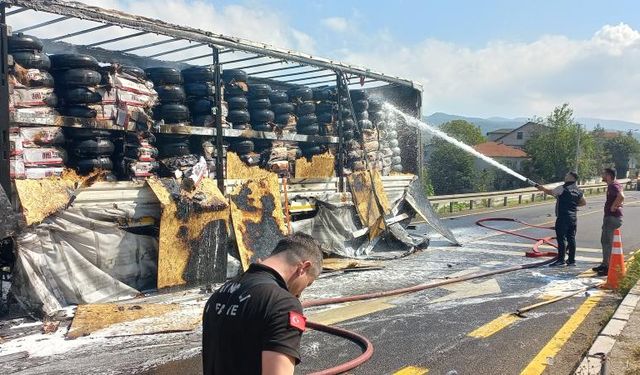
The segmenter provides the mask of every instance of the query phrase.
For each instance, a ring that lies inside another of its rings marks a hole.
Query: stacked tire
[[[165,67],[151,67],[144,70],[149,80],[153,82],[156,91],[158,95],[159,103],[153,108],[153,116],[156,121],[163,121],[167,124],[184,124],[190,120],[190,113],[189,108],[185,105],[186,99],[185,89],[182,85],[183,79],[181,72],[175,68]]]
[[[289,102],[289,95],[284,91],[273,90],[269,96],[271,105],[271,109],[274,113],[274,118],[275,126],[284,133],[295,133],[297,123],[295,115],[295,106]]]
[[[9,106],[17,115],[23,113],[31,116],[56,114],[54,108],[58,101],[54,89],[54,78],[50,73],[51,63],[49,57],[43,53],[43,43],[35,37],[18,33],[8,37],[8,52],[13,58],[15,64],[10,71],[9,88]],[[39,179],[62,174],[67,156],[65,151],[62,147],[66,141],[61,128],[52,126],[46,127],[26,123],[21,119],[23,126],[9,128],[10,158],[10,178],[18,178]]]
[[[228,104],[228,109],[227,121],[230,122],[234,129],[245,130],[251,130],[251,124],[250,126],[251,118],[248,109],[248,104],[247,93],[248,89],[247,82],[247,73],[239,69],[225,69],[222,73],[222,78],[225,84],[225,89],[224,96],[225,100]]]
[[[111,132],[108,130],[93,128],[65,128],[66,136],[70,141],[67,146],[67,151],[69,155],[69,165],[77,170],[78,174],[85,175],[97,170],[108,171],[108,176],[112,176],[111,172],[114,168],[114,164],[111,157],[115,150],[115,146],[112,140]]]
[[[154,135],[147,131],[139,132],[127,132],[122,139],[122,147],[116,147],[122,151],[122,154],[116,157],[117,173],[119,179],[136,180],[143,180],[148,177],[155,175],[159,168],[158,157],[158,149],[154,146],[156,139]]]
[[[309,136],[316,136],[320,135],[320,127],[318,122],[318,118],[315,113],[316,109],[316,105],[313,99],[313,90],[307,87],[296,87],[288,91],[289,97],[295,105],[297,120],[297,133]],[[325,145],[319,145],[309,142],[304,142],[301,147],[302,155],[310,159],[314,155],[323,154],[326,150]]]
[[[261,155],[255,152],[255,145],[253,141],[248,139],[238,139],[231,143],[231,150],[235,152],[243,162],[249,166],[259,166],[261,159]]]
[[[102,96],[96,91],[101,83],[102,77],[99,71],[100,67],[97,60],[93,56],[81,54],[57,54],[50,56],[53,76],[55,81],[56,92],[59,99],[59,112],[66,116],[84,118],[96,118],[97,112],[88,106],[102,102]]]
[[[271,131],[273,130],[272,126],[275,119],[275,115],[271,108],[270,93],[271,95],[272,90],[270,86],[266,84],[249,84],[248,99],[248,106],[250,113],[251,126],[254,131]]]
[[[318,123],[320,124],[320,134],[324,136],[333,136],[337,135],[337,112],[336,93],[333,89],[327,88],[320,88],[318,89],[314,89],[313,93],[313,97],[316,102],[316,115],[318,119]]]
[[[188,135],[166,134],[157,134],[157,142],[159,153],[159,174],[163,177],[169,177],[180,178],[185,171],[196,165],[198,161],[198,157],[191,152],[191,143]]]
[[[382,175],[389,175],[391,171],[398,172],[402,172],[403,169],[400,155],[401,151],[398,140],[398,133],[396,127],[395,115],[384,110],[382,101],[370,101],[370,117],[379,133],[380,151],[380,156],[383,164]]]
[[[184,82],[184,88],[190,113],[192,117],[191,124],[194,126],[215,127],[215,115],[217,110],[216,101],[216,96],[214,80],[214,73],[212,69],[207,67],[191,67],[182,70],[182,75]],[[223,127],[227,127],[226,118],[227,114],[227,103],[223,101],[222,106]]]

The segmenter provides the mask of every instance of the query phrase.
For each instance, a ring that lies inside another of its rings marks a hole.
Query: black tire
[[[227,101],[229,110],[242,110],[247,109],[249,101],[248,100],[245,96],[234,96],[230,97],[227,97],[226,100]]]
[[[271,105],[271,103],[269,99],[265,98],[261,98],[259,99],[254,99],[250,100],[248,105],[251,110],[265,110],[270,109]]]
[[[343,118],[352,118],[351,114],[351,110],[349,108],[345,107],[343,107],[342,110],[342,114]]]
[[[302,148],[301,153],[305,156],[309,156],[321,154],[325,152],[325,148],[323,146],[319,146],[313,145],[313,146]]]
[[[55,92],[51,92],[47,97],[43,99],[43,101],[47,106],[52,107],[57,107],[59,103],[57,94]]]
[[[226,85],[225,88],[225,97],[240,96],[246,96],[246,93],[242,87],[238,85]]]
[[[329,88],[316,88],[318,89],[313,89],[313,100],[320,101],[329,101],[334,100],[336,96],[336,92],[333,90]]]
[[[285,91],[279,91],[273,90],[269,96],[270,102],[271,100],[272,105],[286,103],[289,101],[289,97]]]
[[[157,144],[166,144],[184,142],[189,143],[189,135],[179,134],[174,134],[158,133],[157,135],[156,133],[157,140]]]
[[[335,119],[334,118],[333,114],[329,112],[325,112],[317,115],[317,118],[318,122],[323,123],[333,123]]]
[[[115,148],[114,144],[109,139],[103,138],[96,138],[94,139],[87,139],[72,143],[71,150],[74,156],[82,159],[93,158],[100,156],[106,156],[110,155],[114,152]]]
[[[367,120],[361,120],[357,122],[360,129],[373,129],[373,124],[371,121]]]
[[[60,73],[56,74],[56,84],[60,86],[69,87],[91,87],[99,85],[101,83],[102,77],[100,73],[94,70],[78,68],[76,69],[70,69]]]
[[[251,84],[250,86],[249,84],[249,89],[248,96],[252,99],[261,99],[265,98],[268,99],[270,94],[271,94],[272,90],[270,86],[266,84]]]
[[[303,127],[318,123],[318,117],[314,114],[310,114],[303,116],[299,117],[297,122],[298,126]]]
[[[193,100],[189,103],[189,107],[191,114],[195,116],[198,115],[205,115],[212,114],[215,106],[215,100],[212,98],[201,98]]]
[[[395,146],[391,148],[393,155],[396,155],[397,156],[401,154],[401,149],[399,147]]]
[[[387,132],[387,138],[393,139],[397,139],[398,135],[397,131],[393,130]]]
[[[264,123],[273,122],[275,118],[275,115],[273,111],[269,110],[259,110],[257,111],[252,111],[250,115],[251,121],[253,123]]]
[[[113,170],[113,163],[111,159],[107,157],[102,157],[98,158],[94,158],[82,159],[76,161],[76,167],[79,173],[83,174],[88,173],[96,169],[109,170]]]
[[[184,104],[169,103],[154,107],[154,114],[156,117],[156,119],[161,119],[168,123],[177,123],[184,122],[189,120],[190,114],[189,110]]]
[[[296,109],[296,113],[298,116],[302,116],[310,114],[315,113],[316,107],[314,102],[310,101],[306,101],[298,104]]]
[[[399,144],[398,140],[397,139],[393,139],[388,142],[390,147],[394,149],[394,154],[395,152],[395,148],[398,148]]]
[[[215,85],[211,83],[192,82],[194,83],[187,83],[184,85],[184,89],[187,96],[193,97],[197,97],[214,96],[215,94]]]
[[[294,113],[295,109],[294,105],[290,103],[279,103],[275,104],[272,104],[271,109],[276,115]]]
[[[250,115],[248,111],[246,110],[230,110],[227,116],[227,120],[233,124],[236,125],[248,123],[250,122]]]
[[[316,104],[316,113],[332,113],[336,111],[338,106],[334,103],[328,102],[324,102]]]
[[[55,54],[50,56],[52,66],[52,70],[82,69],[86,69],[99,70],[100,68],[98,61],[94,57],[89,55],[79,54]]]
[[[161,85],[155,87],[158,97],[163,104],[170,103],[182,103],[186,100],[186,95],[185,91],[183,87],[179,85]]]
[[[238,130],[251,130],[252,128],[250,124],[246,123],[241,123],[237,124],[233,124],[232,128]]]
[[[395,165],[392,165],[391,170],[395,172],[403,172],[403,166],[399,164]]]
[[[318,124],[317,123],[315,124],[311,124],[307,126],[302,127],[298,125],[298,133],[306,135],[319,135],[320,133],[320,128]]]
[[[343,139],[346,141],[348,141],[354,138],[354,131],[352,130],[343,130]]]
[[[302,101],[311,101],[313,98],[313,90],[307,87],[300,87],[298,88],[294,88],[289,90],[288,93],[289,97],[291,100]]]
[[[45,71],[41,71],[40,76],[33,79],[29,80],[28,85],[30,87],[39,87],[50,88],[54,87],[55,80],[51,74]]]
[[[391,158],[391,161],[392,165],[396,165],[401,164],[401,156],[395,156]]]
[[[356,118],[359,120],[369,120],[369,117],[368,112],[356,112]]]
[[[193,126],[211,127],[215,127],[215,118],[214,116],[210,114],[205,114],[207,115],[202,115],[194,116],[192,123]]]
[[[357,90],[350,90],[350,96],[352,100],[353,101],[364,100],[368,100],[369,96],[368,92],[364,90],[359,89]]]
[[[198,66],[194,67],[187,68],[182,70],[182,75],[185,83],[194,83],[213,82],[215,78],[214,71],[210,68],[202,66]]]
[[[111,136],[111,131],[103,129],[91,128],[65,128],[65,134],[68,138],[76,140],[90,139],[101,138],[107,138]]]
[[[272,132],[273,130],[273,129],[269,123],[260,123],[256,124],[253,124],[252,126],[252,130],[257,131],[268,132]]]
[[[275,119],[275,123],[285,125],[289,124],[293,115],[289,113],[286,113],[282,114],[276,115]]]
[[[254,142],[250,140],[244,140],[232,144],[231,148],[237,153],[240,155],[242,155],[253,152],[255,148]]]
[[[16,52],[29,51],[41,52],[43,48],[43,44],[41,40],[34,36],[26,35],[22,33],[18,33],[8,37],[8,53]]]
[[[148,79],[152,81],[156,85],[178,85],[183,83],[183,79],[180,71],[174,68],[164,67],[154,67],[145,69]]]
[[[29,51],[23,51],[19,52],[13,52],[12,54],[14,61],[22,67],[26,69],[36,69],[48,71],[51,67],[51,62],[49,57],[45,54],[41,52]]]
[[[170,157],[174,157],[187,155],[191,153],[190,147],[188,142],[178,142],[174,143],[170,143],[164,144],[159,146],[159,151],[162,158]]]
[[[368,110],[369,106],[369,101],[367,100],[357,100],[353,102],[353,105],[355,112],[365,112]]]
[[[146,74],[144,70],[141,68],[134,66],[122,66],[121,68],[121,72],[125,74],[128,74],[142,80],[147,80]]]
[[[378,123],[377,121],[376,127],[381,130],[384,130],[388,128],[388,126],[386,122],[384,121],[379,121]]]
[[[102,100],[102,96],[98,93],[87,88],[83,87],[77,87],[79,88],[68,89],[63,92],[65,104],[69,105],[98,103]]]
[[[384,103],[381,99],[380,99],[374,98],[376,99],[370,99],[369,102],[369,106],[368,111],[371,113],[377,113],[379,114],[383,107]]]
[[[355,127],[355,123],[353,119],[347,118],[348,119],[343,119],[343,128],[346,129],[352,129]]]
[[[230,83],[234,81],[239,82],[247,82],[248,77],[246,72],[240,69],[225,69],[222,73],[222,78],[225,83]]]

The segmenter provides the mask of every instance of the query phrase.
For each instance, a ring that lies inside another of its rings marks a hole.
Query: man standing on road
[[[603,252],[602,264],[592,269],[597,272],[598,276],[604,276],[608,274],[609,261],[612,249],[614,230],[620,228],[622,224],[622,207],[624,199],[623,188],[621,184],[616,179],[616,170],[612,168],[607,168],[603,170],[602,179],[608,184],[604,209],[604,215],[602,228],[601,241]]]
[[[306,319],[303,315],[301,303],[298,299],[303,290],[317,278],[322,268],[322,251],[320,245],[310,236],[303,234],[294,234],[280,240],[269,257],[257,264],[251,264],[246,272],[227,282],[212,295],[205,306],[203,317],[203,371],[204,375],[251,374],[284,375],[293,374],[295,365],[300,362],[299,348],[301,336],[306,326]]]
[[[566,174],[563,184],[553,189],[549,189],[537,184],[536,187],[539,190],[553,196],[557,199],[556,204],[556,218],[555,228],[558,247],[558,258],[549,266],[565,266],[565,253],[568,252],[568,257],[566,263],[567,266],[575,266],[576,239],[575,238],[577,227],[577,207],[586,205],[583,193],[577,186],[578,175],[574,172],[570,172]]]

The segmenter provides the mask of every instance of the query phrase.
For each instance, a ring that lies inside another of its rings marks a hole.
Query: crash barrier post
[[[483,208],[491,208],[497,206],[501,206],[506,207],[510,204],[519,205],[548,200],[548,196],[534,188],[524,188],[513,190],[450,195],[434,196],[429,197],[430,201],[436,211],[450,213],[467,210],[468,211]],[[588,195],[602,193],[606,191],[606,183],[599,183],[597,184],[581,185],[580,188]],[[625,190],[635,190],[637,185],[637,180],[624,179],[619,181],[625,186]],[[501,200],[502,204],[496,203]]]

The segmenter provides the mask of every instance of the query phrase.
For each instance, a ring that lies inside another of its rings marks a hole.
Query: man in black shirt
[[[566,262],[566,266],[575,266],[575,261],[576,241],[575,237],[577,228],[577,207],[586,205],[583,193],[577,186],[578,175],[574,172],[568,172],[565,177],[565,182],[561,185],[553,189],[549,189],[537,184],[537,188],[545,193],[556,197],[556,215],[557,217],[555,225],[556,236],[558,245],[558,258],[549,266],[565,266],[565,251],[568,250],[568,258]]]
[[[205,375],[278,374],[293,374],[295,365],[300,362],[299,348],[301,336],[305,329],[306,319],[303,315],[302,307],[298,299],[303,290],[313,282],[322,270],[322,251],[320,245],[310,236],[303,234],[294,234],[280,240],[269,257],[258,264],[252,264],[245,273],[227,282],[210,297],[204,309],[203,322],[203,371]]]

